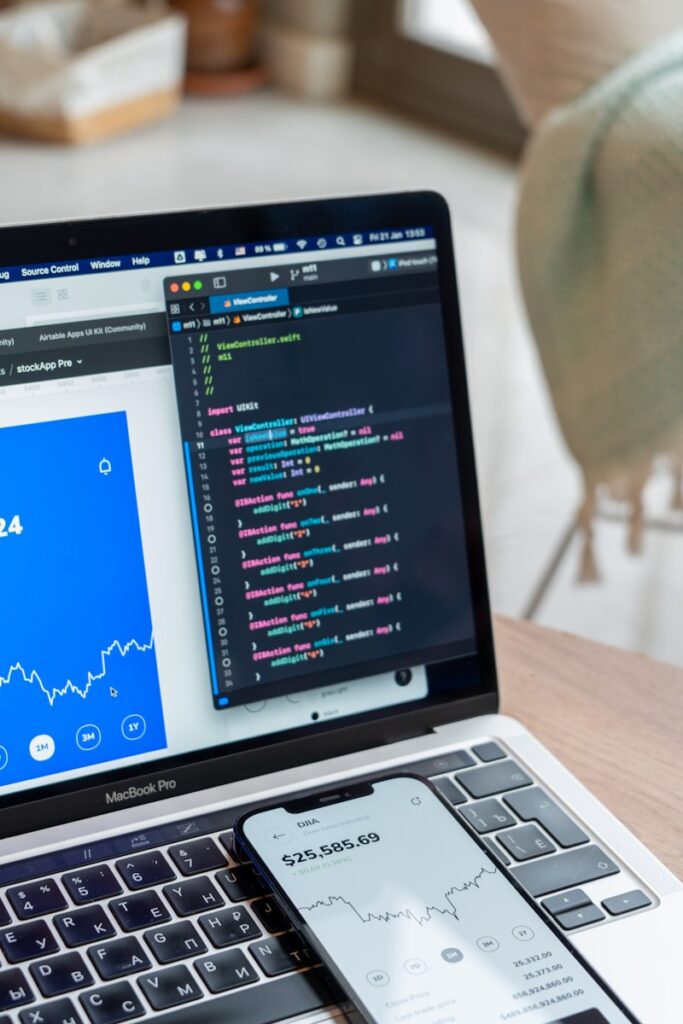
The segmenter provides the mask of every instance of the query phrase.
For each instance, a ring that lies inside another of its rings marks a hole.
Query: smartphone
[[[278,903],[366,1020],[372,1024],[495,1024],[516,1021],[532,1024],[634,1024],[638,1022],[480,841],[426,780],[410,775],[399,775],[329,790],[278,806],[248,812],[235,826],[237,847],[254,862]]]

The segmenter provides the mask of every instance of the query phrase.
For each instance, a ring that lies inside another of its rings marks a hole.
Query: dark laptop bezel
[[[217,755],[208,750],[142,764],[139,769],[127,768],[21,792],[0,799],[0,838],[117,809],[106,798],[113,788],[147,790],[119,805],[126,807],[303,765],[427,733],[439,725],[498,711],[498,688],[462,336],[449,213],[445,199],[432,191],[272,204],[11,227],[0,229],[0,267],[77,258],[255,242],[306,235],[379,231],[392,227],[433,226],[439,253],[438,270],[449,364],[474,611],[477,654],[472,657],[472,676],[479,684],[450,694],[445,690],[419,702],[357,715],[339,722],[326,723],[272,736],[260,747],[252,740]],[[173,790],[154,784],[172,778]]]

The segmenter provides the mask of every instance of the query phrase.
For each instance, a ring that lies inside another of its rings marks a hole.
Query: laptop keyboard
[[[111,1024],[148,1017],[162,1024],[211,1024],[230,1020],[267,1024],[330,1006],[342,997],[268,893],[253,868],[235,857],[231,825],[248,808],[243,806],[6,865],[0,865],[0,1024]],[[562,928],[569,932],[652,906],[651,897],[620,879],[621,869],[497,742],[491,741],[399,767],[395,769],[429,777],[475,833]],[[615,876],[610,893],[597,905],[580,886]]]

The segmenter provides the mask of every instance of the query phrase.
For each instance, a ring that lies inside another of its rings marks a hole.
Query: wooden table
[[[495,628],[502,711],[521,721],[618,817],[679,877],[683,879],[683,670],[654,661],[648,657],[611,648],[578,637],[527,623],[496,617]]]

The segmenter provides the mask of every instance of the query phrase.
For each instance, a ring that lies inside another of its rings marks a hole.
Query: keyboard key
[[[533,787],[504,797],[505,803],[524,821],[537,821],[559,845],[566,848],[589,842],[589,836],[539,787]]]
[[[75,1008],[73,1002],[69,999],[61,999],[54,1002],[40,1005],[38,1009],[33,1008],[21,1011],[19,1015],[20,1024],[82,1024],[83,1019],[81,1015]]]
[[[549,913],[553,915],[587,906],[592,901],[582,889],[575,889],[565,893],[554,896],[542,901],[542,905]]]
[[[93,982],[93,977],[80,954],[74,952],[61,955],[49,960],[43,960],[30,965],[30,972],[34,981],[38,986],[43,996],[50,997],[64,994],[89,985]]]
[[[162,1024],[272,1024],[303,1015],[307,1018],[313,1012],[334,1004],[344,998],[324,970],[318,968],[275,979],[266,985],[249,985],[202,1002],[178,1007],[156,1019]]]
[[[116,867],[129,889],[136,890],[162,884],[176,879],[175,873],[162,853],[158,851],[151,851],[140,855],[117,861]]]
[[[0,970],[0,1010],[6,1010],[34,1001],[34,995],[21,970],[17,968],[6,970]]]
[[[262,932],[245,907],[231,907],[199,918],[198,923],[209,939],[214,947],[221,948],[243,941],[260,937]]]
[[[540,897],[562,889],[579,886],[600,878],[619,873],[619,867],[596,845],[582,847],[528,864],[512,868],[512,872],[527,891],[534,897]]]
[[[91,906],[60,915],[54,918],[54,923],[64,943],[71,948],[107,939],[115,934],[115,929],[102,906]]]
[[[508,866],[512,863],[505,851],[500,848],[490,837],[483,837],[483,842],[494,855],[503,865]]]
[[[266,975],[270,977],[301,968],[315,962],[315,957],[310,948],[305,945],[298,934],[292,932],[276,938],[268,938],[248,946],[249,951]]]
[[[252,902],[250,907],[266,930],[272,933],[289,930],[291,926],[285,914],[275,902],[272,897],[263,897]]]
[[[477,799],[493,795],[532,784],[532,780],[519,766],[514,760],[510,759],[505,760],[463,772],[457,776],[458,783],[463,786],[472,797]]]
[[[6,895],[17,917],[23,920],[38,917],[43,917],[48,914],[66,909],[68,904],[65,898],[54,879],[43,879],[43,880],[7,890]]]
[[[465,750],[452,752],[418,762],[399,766],[395,771],[408,771],[415,774],[429,777],[459,770],[475,765],[475,760]]]
[[[1,898],[0,898],[0,927],[4,927],[10,924],[11,920],[9,913]]]
[[[456,806],[466,802],[467,798],[460,788],[451,780],[447,778],[438,778],[434,784],[439,791],[452,805]]]
[[[92,1024],[117,1024],[142,1016],[145,1012],[144,1005],[133,989],[129,982],[124,981],[87,992],[80,996],[80,1001]]]
[[[210,992],[219,993],[244,985],[253,983],[259,980],[259,975],[240,950],[230,950],[196,961],[194,965]]]
[[[142,928],[148,928],[157,924],[161,924],[171,919],[171,914],[158,893],[153,891],[139,893],[113,901],[108,905],[123,930],[132,931]]]
[[[151,930],[145,933],[143,937],[157,960],[161,964],[167,964],[206,952],[208,947],[191,922],[187,921],[181,921],[162,928]]]
[[[8,929],[0,933],[0,945],[8,961],[12,964],[58,952],[59,948],[54,936],[45,922],[41,921],[35,921]]]
[[[471,747],[472,751],[478,759],[484,762],[490,762],[505,758],[507,754],[496,742],[490,741]]]
[[[103,865],[67,874],[62,877],[62,881],[72,900],[79,905],[115,896],[122,892],[122,888],[108,865]]]
[[[222,834],[218,837],[221,844],[229,855],[236,860],[240,860],[235,847],[234,833],[230,831]]]
[[[556,848],[547,837],[543,835],[535,825],[525,825],[505,832],[497,836],[497,840],[512,856],[516,861],[523,861],[542,856],[549,853],[555,852]]]
[[[190,973],[189,969],[183,965],[178,965],[139,978],[137,982],[153,1009],[162,1010],[177,1006],[188,1002],[192,1002],[202,998],[203,993],[199,985]]]
[[[218,881],[227,894],[231,902],[236,902],[264,895],[264,887],[251,865],[241,865],[220,871],[215,875]]]
[[[110,980],[148,969],[152,965],[143,948],[136,937],[127,936],[91,948],[87,951],[89,956],[103,980]]]
[[[499,800],[493,799],[488,799],[467,805],[460,810],[461,816],[481,834],[509,827],[518,823],[503,806]]]
[[[188,876],[199,874],[225,867],[228,859],[211,838],[202,838],[183,845],[170,848],[168,852],[175,865],[183,875]]]
[[[225,901],[208,877],[203,877],[178,882],[164,887],[163,891],[166,896],[179,916],[186,916],[219,907],[224,905]]]
[[[556,920],[564,930],[571,930],[601,921],[605,920],[605,916],[593,903],[587,906],[556,915]]]
[[[612,897],[602,900],[602,907],[612,916],[617,916],[635,910],[650,906],[652,902],[648,896],[640,890],[634,890]]]

